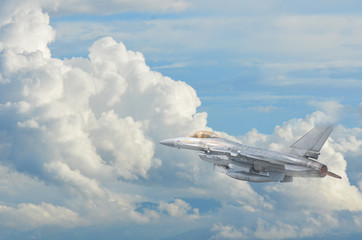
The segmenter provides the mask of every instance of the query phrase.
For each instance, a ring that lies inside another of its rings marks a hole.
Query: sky
[[[265,0],[249,1],[125,0],[95,1],[76,0],[54,1],[0,0],[0,239],[295,239],[360,239],[362,235],[362,98],[362,58],[362,5],[357,1],[307,1]],[[247,145],[281,151],[315,126],[326,122],[335,122],[336,128],[321,151],[320,161],[328,166],[330,171],[342,176],[342,180],[327,177],[322,179],[296,179],[291,183],[268,183],[258,184],[238,181],[214,170],[212,165],[200,160],[195,152],[167,148],[158,144],[158,140],[186,135],[198,130],[211,130]]]

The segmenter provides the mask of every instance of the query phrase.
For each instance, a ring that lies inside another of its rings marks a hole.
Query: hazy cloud
[[[211,238],[212,239],[243,239],[246,237],[244,236],[243,236],[242,232],[239,231],[235,229],[235,227],[231,225],[227,225],[225,226],[221,224],[214,224],[214,225],[211,230],[212,232],[216,232],[215,233]]]
[[[12,227],[24,230],[44,226],[52,226],[52,225],[64,227],[73,227],[82,225],[86,222],[80,218],[77,213],[71,210],[61,206],[55,206],[51,204],[46,203],[42,203],[39,205],[28,203],[23,203],[15,207],[9,207],[4,205],[0,205],[0,224],[8,227]]]
[[[269,113],[273,111],[278,110],[278,107],[271,105],[267,105],[269,106],[261,106],[253,107],[252,110],[259,112],[265,113]]]
[[[297,236],[295,229],[296,228],[291,225],[287,224],[277,221],[275,225],[273,226],[269,226],[269,224],[261,219],[258,219],[257,224],[257,228],[254,234],[255,237],[262,239],[279,239],[292,238],[296,236]]]

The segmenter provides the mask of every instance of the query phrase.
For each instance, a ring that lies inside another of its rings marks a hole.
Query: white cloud
[[[325,121],[329,122],[334,123],[341,120],[347,113],[351,108],[350,106],[346,106],[341,104],[340,102],[331,100],[332,101],[322,101],[324,102],[318,101],[310,101],[309,104],[316,106],[318,109],[322,111],[327,115]]]
[[[211,230],[212,232],[216,232],[217,233],[210,238],[213,239],[242,239],[246,237],[240,231],[236,230],[234,226],[230,225],[227,225],[225,226],[221,224],[214,224]]]
[[[353,184],[349,181],[346,171],[347,164],[354,164],[347,161],[343,155],[350,156],[359,156],[361,151],[359,142],[361,138],[361,129],[357,128],[353,129],[347,129],[341,126],[337,126],[334,132],[323,148],[319,160],[328,165],[330,171],[334,172],[342,176],[342,181],[328,177],[321,179],[310,179],[294,178],[294,183],[284,184],[273,184],[262,186],[266,194],[262,194],[262,191],[257,191],[258,194],[264,197],[266,203],[271,204],[271,208],[264,208],[264,211],[273,211],[273,217],[264,219],[264,215],[258,215],[258,226],[256,231],[245,232],[246,236],[268,239],[280,239],[298,237],[308,237],[323,233],[327,233],[337,228],[347,229],[352,232],[359,231],[358,222],[358,218],[362,210],[362,193],[360,187]],[[286,122],[280,126],[276,126],[273,133],[270,135],[261,134],[255,128],[240,139],[244,144],[281,151],[307,132],[314,126],[324,122],[329,119],[330,114],[318,111],[309,115],[304,119],[293,119]],[[356,219],[353,223],[350,218],[339,216],[339,211],[348,211]],[[251,209],[246,205],[242,205],[247,210]],[[240,228],[242,224],[233,224]],[[298,220],[293,218],[298,215]],[[285,219],[291,219],[287,223]],[[278,218],[279,213],[283,216]],[[353,181],[358,183],[358,179]]]
[[[103,161],[112,166],[112,168],[116,171],[118,176],[121,176],[127,179],[137,179],[138,175],[147,178],[147,172],[152,166],[156,167],[160,165],[161,161],[153,158],[154,150],[154,143],[145,137],[143,132],[142,125],[134,121],[130,116],[123,119],[118,116],[112,111],[102,114],[95,126],[91,131],[93,143],[98,152],[101,156]],[[130,141],[130,139],[134,139],[134,141]]]
[[[192,65],[192,63],[186,62],[177,62],[175,63],[171,63],[173,64],[166,65],[155,67],[153,68],[156,70],[163,69],[167,69],[182,68]]]
[[[268,186],[267,189],[271,192],[275,191],[286,196],[294,198],[295,204],[303,206],[307,206],[315,208],[333,210],[351,210],[362,211],[362,194],[356,186],[350,184],[346,172],[346,167],[347,163],[342,154],[332,147],[328,140],[322,150],[319,161],[328,165],[330,171],[334,172],[342,176],[342,180],[338,180],[328,177],[321,179],[301,179],[295,178],[293,184]],[[298,119],[286,122],[281,126],[276,126],[274,136],[267,138],[270,148],[282,151],[284,146],[288,146],[309,130],[315,125],[328,119],[328,115],[321,112],[316,112],[308,116],[305,120]],[[345,132],[343,135],[346,136]]]
[[[83,194],[85,198],[98,198],[102,196],[104,192],[100,187],[96,180],[97,179],[91,179],[86,177],[79,171],[70,169],[70,167],[64,163],[59,161],[54,161],[43,166],[53,175],[53,177],[59,181],[67,187],[73,188],[74,190]]]
[[[362,152],[362,129],[360,128],[353,128],[349,129],[342,126],[340,126],[335,130],[334,137],[334,141],[330,143],[335,150],[344,154],[345,156],[346,154],[360,156]]]
[[[49,18],[48,14],[43,13],[40,7],[30,6],[32,4],[19,4],[13,10],[2,16],[2,21],[0,24],[0,39],[1,45],[0,49],[12,49],[19,53],[26,52],[34,52],[38,50],[46,57],[50,57],[50,52],[47,46],[49,42],[53,41],[55,37],[55,33],[49,24]],[[5,6],[4,9],[7,9],[8,2],[4,2]]]
[[[66,192],[66,197],[60,200],[65,206],[55,206],[45,202],[41,205],[30,203],[22,203],[17,208],[1,205],[9,218],[17,219],[26,216],[19,226],[25,229],[36,228],[48,224],[65,226],[66,218],[70,218],[69,225],[74,226],[85,223],[123,221],[145,222],[154,217],[154,213],[141,214],[135,211],[134,201],[139,201],[139,196],[124,195],[121,189],[106,187],[120,180],[135,180],[148,177],[148,172],[161,166],[161,160],[154,157],[155,141],[168,137],[172,134],[184,134],[206,126],[206,113],[196,113],[196,108],[201,104],[194,89],[182,82],[177,82],[156,72],[151,72],[141,53],[128,51],[122,43],[118,43],[111,38],[105,38],[95,42],[90,49],[89,59],[81,58],[66,60],[51,58],[47,44],[54,39],[54,32],[49,25],[49,17],[35,4],[25,4],[13,7],[12,15],[4,19],[0,26],[2,47],[0,51],[1,65],[0,111],[9,121],[5,120],[0,123],[0,144],[1,164],[9,166],[20,174],[36,179],[32,184],[40,186],[42,180],[53,187],[48,192]],[[172,204],[165,208],[173,216],[188,210],[188,205],[182,205],[180,201],[175,202],[178,211],[175,212]],[[64,211],[64,217],[57,217],[56,211]],[[192,209],[193,216],[197,216],[197,209]],[[19,199],[27,198],[16,192]],[[14,228],[19,225],[9,222]],[[83,220],[77,215],[82,212]],[[30,219],[29,214],[38,219]]]
[[[275,225],[270,227],[269,224],[261,219],[258,219],[257,224],[257,228],[254,234],[255,237],[262,239],[279,239],[292,238],[296,236],[296,227],[293,226],[282,222],[277,221]]]
[[[194,89],[183,82],[175,81],[149,69],[141,53],[127,50],[123,44],[109,37],[96,41],[89,50],[89,58],[53,59],[47,46],[54,38],[54,32],[49,25],[49,16],[35,5],[29,3],[16,8],[1,16],[0,69],[0,171],[1,211],[0,225],[17,229],[31,229],[49,225],[67,227],[87,225],[120,223],[125,224],[144,224],[156,219],[160,225],[171,220],[185,223],[190,219],[198,226],[212,228],[215,238],[265,237],[278,235],[282,238],[297,236],[313,236],[337,228],[339,223],[349,223],[346,219],[336,220],[339,211],[347,211],[354,221],[351,227],[352,231],[359,231],[360,221],[358,215],[362,210],[361,190],[349,182],[346,170],[347,162],[343,154],[361,154],[361,130],[339,127],[334,141],[330,140],[323,149],[321,160],[328,163],[330,170],[342,175],[343,179],[301,179],[289,184],[251,185],[212,171],[212,165],[199,161],[197,154],[158,147],[155,141],[174,136],[182,136],[194,131],[206,128],[207,113],[197,113],[196,109],[201,103]],[[327,117],[321,112],[316,112],[303,119],[293,119],[276,128],[272,135],[261,134],[255,129],[242,138],[243,143],[281,150]],[[182,200],[181,197],[214,199],[221,205],[207,212],[205,219],[200,208],[192,206],[192,201]],[[151,200],[158,203],[157,211],[149,209],[141,213],[136,210],[137,203]],[[286,209],[301,209],[306,210],[296,212],[305,218],[305,222],[285,213]],[[242,214],[251,219],[249,224],[257,224],[258,228],[255,234],[250,226],[237,226],[250,221],[239,221]],[[174,37],[185,43],[187,28],[180,27]],[[229,222],[225,224],[215,224],[215,216]],[[193,45],[204,47],[205,39],[201,38]],[[163,29],[165,21],[159,20],[154,27]],[[220,22],[219,29],[237,21]],[[81,0],[75,11],[84,11]],[[62,5],[58,9],[64,13],[68,10]],[[90,5],[89,13],[95,10],[95,5]],[[201,24],[210,27],[210,23],[205,20]],[[339,104],[328,103],[328,109]],[[277,199],[288,199],[286,205]],[[277,211],[283,212],[285,216],[278,216]],[[273,225],[274,217],[280,219]],[[318,228],[325,225],[331,226],[327,228]],[[193,19],[188,25],[199,19]],[[206,34],[208,40],[213,38]]]
[[[46,203],[42,203],[39,205],[28,203],[23,203],[15,207],[9,207],[4,205],[0,205],[0,224],[8,227],[17,228],[24,230],[31,228],[36,228],[36,227],[53,225],[57,226],[66,227],[73,227],[82,225],[86,222],[79,217],[77,213],[71,210],[61,206],[55,206],[51,204]]]
[[[196,208],[192,209],[190,205],[186,202],[180,199],[175,199],[173,203],[160,202],[158,209],[162,212],[166,212],[169,216],[174,217],[182,218],[185,217],[198,218],[199,216],[199,210]]]
[[[270,210],[274,208],[273,204],[253,189],[247,182],[241,181],[236,181],[223,173],[217,173],[213,177],[212,184],[217,192],[213,193],[218,199],[222,199],[225,201],[232,201],[238,204],[245,210],[252,212]]]
[[[314,236],[323,232],[327,232],[332,230],[332,229],[340,227],[346,223],[339,221],[337,217],[325,212],[313,212],[303,211],[297,215],[301,219],[299,219],[297,224],[293,223],[286,223],[278,220],[272,221],[267,221],[261,218],[257,218],[257,226],[255,232],[252,233],[254,237],[262,239],[281,239],[298,238],[302,238]],[[298,210],[294,210],[292,214],[295,215]]]

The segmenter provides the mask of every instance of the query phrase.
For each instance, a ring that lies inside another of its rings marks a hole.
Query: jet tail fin
[[[326,141],[333,130],[334,126],[333,125],[329,125],[329,126],[321,128],[321,127],[314,128],[307,133],[290,146],[290,153],[300,156],[306,157],[310,157],[316,159],[318,159],[319,153],[325,142]]]

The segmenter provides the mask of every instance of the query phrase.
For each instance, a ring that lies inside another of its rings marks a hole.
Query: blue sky
[[[209,125],[215,129],[234,134],[242,134],[254,127],[254,121],[258,121],[258,129],[270,133],[274,126],[294,117],[302,117],[318,108],[310,103],[316,101],[336,101],[354,108],[360,104],[359,94],[361,90],[359,68],[360,36],[357,30],[360,25],[358,10],[360,3],[351,1],[348,5],[339,1],[300,4],[296,1],[257,1],[253,3],[231,1],[229,5],[196,1],[186,10],[179,12],[124,12],[109,14],[99,14],[95,12],[54,17],[49,20],[57,31],[57,40],[50,47],[54,57],[87,56],[87,50],[93,41],[104,36],[111,36],[118,41],[122,41],[129,49],[143,53],[149,66],[153,69],[176,80],[184,81],[195,88],[202,102],[201,111],[207,111]],[[350,124],[359,124],[357,119],[349,119]],[[268,118],[267,122],[258,120]],[[78,37],[79,31],[84,36]],[[245,121],[246,117],[252,121]]]
[[[20,1],[3,1],[0,14],[0,229],[3,239],[124,239],[357,239],[361,239],[362,219],[362,130],[361,126],[362,108],[362,63],[361,4],[357,1],[232,1],[142,0],[132,1],[114,0],[105,2],[77,0],[59,1]],[[186,135],[199,129],[211,129],[248,145],[278,150],[288,146],[314,126],[326,121],[336,122],[336,128],[323,149],[320,160],[344,179],[299,179],[287,184],[255,184],[235,180],[213,170],[211,165],[200,160],[196,153],[166,148],[156,143],[161,139]]]

